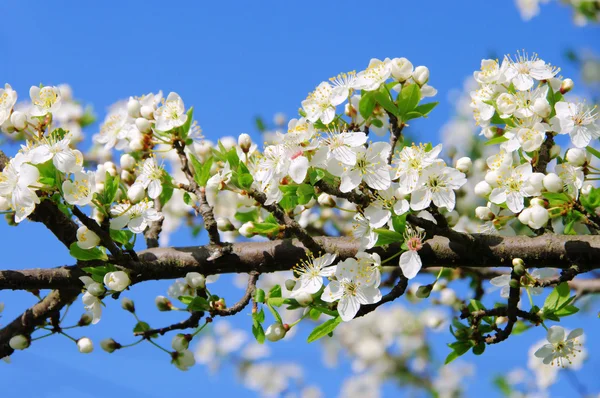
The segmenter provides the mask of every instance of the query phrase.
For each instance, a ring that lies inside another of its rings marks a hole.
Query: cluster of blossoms
[[[580,193],[588,195],[594,186],[589,182],[585,182],[587,174],[593,174],[590,168],[592,150],[589,146],[600,137],[600,128],[597,109],[582,102],[571,102],[563,96],[573,88],[573,81],[556,77],[558,70],[536,56],[530,57],[523,53],[514,59],[506,56],[501,64],[495,60],[483,60],[480,71],[475,71],[474,76],[480,87],[471,93],[474,118],[482,128],[481,134],[490,140],[489,144],[500,144],[499,152],[488,157],[486,162],[487,168],[484,179],[473,188],[476,194],[489,200],[488,205],[476,209],[477,217],[486,222],[493,222],[486,231],[492,232],[505,227],[512,214],[517,214],[520,222],[535,230],[545,227],[550,219],[563,214],[548,207],[548,199],[553,194],[564,193],[574,200],[578,200]],[[553,142],[555,137],[568,134],[574,146],[561,158],[561,148]],[[546,166],[553,158],[557,161],[552,172],[546,171]]]
[[[576,25],[581,26],[585,26],[588,22],[595,23],[600,22],[600,8],[597,0],[561,0],[560,3],[569,6],[573,11],[573,20]],[[523,20],[527,21],[538,15],[540,12],[540,5],[549,3],[551,0],[514,0]]]

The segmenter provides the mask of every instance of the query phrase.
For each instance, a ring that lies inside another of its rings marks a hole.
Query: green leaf
[[[113,241],[122,245],[127,245],[130,241],[134,234],[131,231],[127,230],[116,230],[110,229],[110,236]]]
[[[254,300],[258,303],[264,303],[265,301],[265,293],[263,289],[257,288],[255,292]]]
[[[39,172],[39,177],[40,175],[39,181],[43,184],[50,186],[55,186],[57,183],[56,179],[57,175],[57,170],[54,165],[52,160],[48,160],[47,162],[35,165]]]
[[[480,343],[473,347],[472,350],[472,351],[474,355],[481,355],[484,353],[486,346],[485,342],[480,342]]]
[[[481,310],[485,310],[485,307],[479,300],[471,299],[469,304],[468,307],[469,311],[472,312]]]
[[[367,92],[362,95],[359,104],[359,112],[364,119],[368,119],[372,114],[376,105],[376,103],[373,92]]]
[[[321,311],[316,308],[311,308],[309,312],[309,317],[313,320],[318,320],[322,313]]]
[[[116,197],[118,190],[120,181],[120,177],[117,175],[113,177],[109,172],[106,172],[106,176],[104,186],[104,191],[102,197],[102,204],[109,205],[113,203]]]
[[[259,213],[259,212],[258,208],[255,208],[251,210],[246,212],[242,212],[238,211],[234,216],[235,219],[243,223],[250,222],[254,222],[258,221]]]
[[[501,392],[501,393],[507,397],[510,397],[512,394],[512,389],[506,378],[502,376],[498,376],[494,378],[494,384]]]
[[[260,311],[259,311],[255,314],[255,318],[258,323],[263,323],[265,320],[265,313],[263,308],[261,308]]]
[[[329,320],[317,326],[310,334],[307,339],[307,342],[310,343],[315,341],[333,332],[333,331],[342,321],[341,317],[337,317]]]
[[[578,312],[580,308],[578,308],[573,305],[566,305],[554,312],[555,316],[562,317],[572,315]]]
[[[373,92],[376,101],[380,105],[388,112],[394,115],[398,115],[398,109],[392,99],[388,90],[382,85],[379,90]]]
[[[208,158],[203,164],[199,162],[195,155],[191,154],[189,156],[191,162],[194,169],[194,179],[199,186],[202,187],[206,186],[207,181],[210,177],[210,173],[213,162],[213,157]]]
[[[321,169],[315,168],[311,168],[308,173],[310,182],[313,186],[325,176],[325,172]]]
[[[163,188],[161,193],[158,199],[161,204],[164,205],[170,200],[173,194],[174,190],[173,186],[170,180],[171,177],[167,174],[164,174],[162,180],[162,186]]]
[[[548,199],[551,206],[556,206],[564,203],[568,203],[572,201],[572,200],[567,194],[563,193],[562,193],[543,192],[542,195],[547,199]]]
[[[570,289],[567,282],[563,282],[554,288],[550,295],[546,299],[544,303],[544,309],[557,310],[565,303],[569,300],[570,293]]]
[[[498,136],[500,137],[495,137],[487,141],[484,145],[488,146],[491,145],[500,144],[509,140],[509,139],[503,136]]]
[[[193,114],[194,108],[192,107],[194,106],[190,107],[186,113],[187,117],[187,119],[185,123],[179,128],[179,132],[182,139],[186,139],[189,133],[193,120]]]
[[[259,323],[255,323],[252,327],[252,332],[255,338],[259,344],[263,344],[265,340],[265,333],[263,328],[261,324]]]
[[[300,184],[297,189],[296,193],[298,197],[298,203],[301,205],[307,204],[311,199],[315,197],[315,193],[314,188],[312,185],[308,184]]]
[[[595,149],[590,146],[588,146],[587,145],[586,150],[594,156],[600,159],[600,151],[599,151]]]
[[[398,115],[402,118],[402,116],[416,109],[421,97],[421,92],[420,87],[416,84],[410,84],[404,86],[398,95],[397,102],[398,111]]]
[[[392,215],[392,225],[394,229],[394,231],[402,235],[404,235],[404,234],[406,227],[406,220],[408,213],[398,216],[394,215],[393,217]]]
[[[254,223],[254,227],[253,227],[251,232],[262,235],[268,235],[272,234],[277,233],[279,232],[280,228],[279,224],[271,223]]]
[[[267,129],[266,125],[264,121],[261,116],[256,116],[255,119],[255,125],[258,131],[262,133],[266,131]]]
[[[453,350],[447,357],[444,364],[448,364],[464,354],[470,350],[472,346],[471,343],[467,342],[455,342],[447,345]]]
[[[269,298],[273,298],[282,297],[282,293],[281,286],[277,284],[272,287],[269,292],[268,295]]]
[[[147,323],[142,321],[138,321],[133,330],[134,333],[145,332],[149,330],[151,330],[150,325]]]
[[[96,247],[91,249],[86,250],[79,247],[76,241],[70,245],[70,255],[78,260],[87,261],[96,260],[107,261],[108,257],[104,251]]]
[[[378,240],[375,246],[381,246],[401,242],[404,240],[403,235],[400,233],[386,229],[380,229],[373,229],[378,235]]]
[[[100,283],[104,284],[104,276],[109,272],[115,271],[117,269],[111,264],[107,264],[106,266],[92,267],[86,267],[82,268],[83,271],[89,274],[94,281]]]
[[[239,162],[238,164],[237,173],[237,184],[240,188],[244,189],[248,189],[251,187],[254,180],[247,167],[243,162]]]
[[[206,298],[202,297],[194,297],[193,299],[188,305],[187,309],[191,311],[205,311],[210,309],[210,304],[208,300]]]
[[[439,103],[440,102],[431,102],[429,103],[421,104],[414,109],[414,111],[419,113],[424,117],[428,115]]]
[[[275,297],[273,298],[269,298],[268,300],[268,304],[273,305],[271,306],[279,307],[283,305],[284,304],[290,304],[292,300],[281,297]]]

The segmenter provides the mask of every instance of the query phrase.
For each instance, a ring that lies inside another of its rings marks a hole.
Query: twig
[[[257,272],[251,272],[249,276],[248,281],[247,287],[244,295],[237,303],[232,306],[228,308],[220,309],[214,309],[210,311],[211,315],[225,316],[229,316],[234,315],[238,313],[244,309],[249,303],[256,289],[256,284],[258,280],[260,274]]]
[[[139,336],[143,336],[144,338],[148,338],[155,334],[163,335],[169,331],[178,330],[183,330],[197,327],[201,318],[205,315],[203,311],[195,311],[197,312],[192,312],[188,319],[168,326],[166,327],[139,332],[135,332],[134,335]]]

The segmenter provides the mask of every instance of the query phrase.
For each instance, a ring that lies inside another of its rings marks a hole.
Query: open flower
[[[148,196],[152,199],[159,197],[162,192],[162,178],[164,174],[164,169],[156,163],[156,157],[148,157],[142,165],[140,173],[136,180],[135,184],[140,184],[143,188],[148,190]]]
[[[329,277],[334,274],[336,267],[334,266],[330,266],[336,258],[335,254],[326,253],[322,256],[310,259],[301,262],[294,267],[294,269],[299,276],[296,278],[297,282],[292,290],[291,295],[293,297],[303,292],[313,294],[319,291],[323,285],[323,277]]]
[[[368,282],[363,273],[358,272],[359,268],[358,262],[355,259],[349,258],[337,265],[335,274],[336,280],[331,281],[326,287],[321,297],[321,299],[327,302],[334,302],[339,300],[337,308],[342,320],[346,322],[353,319],[363,304],[372,304],[380,301],[382,296],[380,290]]]
[[[547,336],[548,344],[546,344],[536,351],[534,355],[539,358],[543,358],[543,363],[565,367],[564,361],[566,360],[570,365],[572,362],[572,358],[582,351],[580,349],[581,345],[577,339],[583,335],[583,329],[579,328],[570,332],[565,339],[565,329],[559,326],[553,326],[548,329]]]
[[[547,64],[542,60],[535,54],[530,58],[528,54],[524,53],[517,53],[515,60],[514,60],[507,56],[504,60],[507,64],[505,75],[508,81],[512,82],[517,90],[522,91],[526,91],[533,87],[534,79],[539,80],[547,80],[553,78],[560,70],[559,68],[555,68]]]
[[[356,148],[357,156],[356,164],[351,166],[345,166],[341,175],[341,179],[340,192],[349,192],[355,188],[364,180],[367,185],[371,188],[379,190],[387,189],[391,183],[389,168],[387,162],[387,158],[391,150],[390,144],[384,142],[376,142],[369,146],[369,148],[360,147]]]
[[[424,169],[417,185],[417,188],[412,192],[410,205],[413,210],[422,210],[428,207],[432,202],[439,207],[445,207],[448,211],[452,211],[455,206],[456,200],[454,191],[458,189],[466,183],[466,179],[465,174],[451,167],[447,167],[443,161],[439,160]]]
[[[62,185],[65,200],[70,204],[83,206],[88,204],[92,201],[96,186],[95,181],[95,173],[90,171],[84,172],[78,172],[80,171],[74,173],[74,181],[69,180],[65,180]]]
[[[593,107],[592,109],[582,103],[571,103],[562,101],[555,104],[556,116],[560,129],[559,134],[569,134],[572,142],[577,148],[583,148],[590,144],[591,141],[600,138],[600,126],[597,122],[598,118],[598,114]]]
[[[33,165],[26,163],[23,155],[18,155],[12,159],[2,172],[0,172],[0,196],[6,198],[10,207],[15,211],[15,221],[19,223],[32,213],[36,205],[41,202],[35,191],[38,184],[39,176],[39,170]]]
[[[30,97],[33,105],[30,110],[31,116],[44,116],[48,113],[56,112],[61,104],[61,95],[59,87],[49,86],[41,87],[33,86],[30,89]]]
[[[367,140],[366,134],[359,132],[346,132],[331,131],[323,138],[323,142],[329,150],[328,156],[348,165],[355,165],[357,160],[357,153],[352,149],[364,145]]]
[[[17,98],[17,93],[12,88],[9,84],[5,84],[4,89],[0,88],[0,125],[2,125],[6,120],[10,118],[12,109],[16,102]]]
[[[339,105],[343,100],[343,97],[340,102],[340,99],[338,95],[333,96],[333,87],[327,82],[321,82],[313,92],[309,94],[306,100],[302,101],[302,106],[306,114],[306,118],[313,123],[320,119],[323,124],[328,124],[335,118],[335,106]]]
[[[532,174],[532,168],[530,163],[525,163],[516,167],[504,168],[498,169],[499,187],[493,189],[490,195],[489,199],[492,203],[501,204],[505,202],[510,210],[515,213],[522,211],[524,207],[524,197],[531,196],[528,190],[528,181]]]
[[[399,179],[399,183],[404,192],[411,193],[416,187],[422,172],[424,168],[434,163],[442,149],[442,145],[440,144],[428,151],[426,149],[424,145],[414,146],[407,146],[403,148],[399,155],[398,167],[396,171],[394,179]]]
[[[160,131],[168,131],[174,128],[181,126],[186,123],[188,117],[185,111],[184,103],[178,94],[174,92],[171,92],[162,106],[153,112],[156,123],[155,128]]]
[[[425,234],[410,227],[407,227],[405,234],[405,242],[408,249],[400,256],[399,265],[402,270],[403,275],[408,279],[414,278],[420,270],[422,266],[422,262],[418,253],[418,251],[422,249]]]
[[[115,271],[113,272],[108,272],[104,277],[104,282],[107,287],[111,290],[116,291],[122,291],[129,286],[130,282],[131,282],[128,274],[123,271]]]
[[[134,233],[142,233],[146,228],[150,222],[159,220],[162,218],[162,214],[155,209],[153,201],[143,201],[134,205],[124,204],[117,205],[111,209],[111,214],[116,217],[110,220],[110,228],[113,229],[120,230],[126,226]]]

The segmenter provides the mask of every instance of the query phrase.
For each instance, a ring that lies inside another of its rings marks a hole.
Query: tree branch
[[[234,315],[238,313],[244,309],[249,303],[256,289],[256,284],[258,280],[260,274],[256,272],[251,272],[249,276],[247,288],[244,295],[236,304],[231,307],[223,309],[215,309],[210,311],[212,315],[225,316],[229,316]]]

